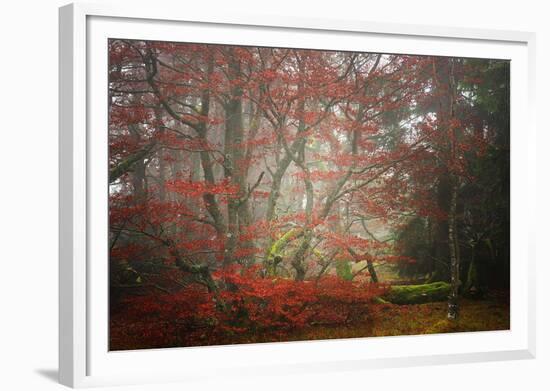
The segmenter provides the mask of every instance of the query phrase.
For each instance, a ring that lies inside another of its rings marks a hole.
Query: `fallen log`
[[[416,285],[397,285],[391,286],[387,292],[380,298],[384,301],[394,304],[418,304],[441,301],[446,301],[450,293],[450,284],[445,282],[433,282],[435,283]]]

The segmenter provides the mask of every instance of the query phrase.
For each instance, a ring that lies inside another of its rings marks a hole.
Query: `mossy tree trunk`
[[[451,284],[444,282],[436,282],[431,284],[411,285],[391,286],[389,289],[381,298],[385,301],[395,304],[403,305],[412,304],[419,304],[431,302],[443,301],[447,300],[451,291]]]
[[[295,228],[288,231],[278,239],[272,243],[267,252],[265,264],[265,276],[275,276],[277,273],[277,268],[278,264],[282,262],[282,252],[287,245],[287,244],[296,239],[300,238],[304,232],[300,229]]]

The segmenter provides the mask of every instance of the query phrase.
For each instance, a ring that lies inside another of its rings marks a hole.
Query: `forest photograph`
[[[123,350],[487,331],[510,330],[510,62],[506,60],[134,40],[110,38],[108,44],[109,350]]]

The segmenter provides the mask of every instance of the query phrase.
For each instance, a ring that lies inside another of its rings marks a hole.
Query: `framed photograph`
[[[186,10],[124,9],[74,4],[60,8],[60,381],[69,387],[192,380],[213,376],[244,376],[248,373],[288,373],[531,358],[535,355],[534,236],[531,227],[535,192],[534,67],[534,33],[384,24],[347,20],[310,20],[287,17],[193,14]]]

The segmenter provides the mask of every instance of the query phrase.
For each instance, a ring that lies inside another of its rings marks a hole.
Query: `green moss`
[[[300,229],[293,228],[285,233],[284,235],[273,243],[269,251],[268,255],[268,259],[272,260],[275,256],[280,255],[288,243],[300,236],[304,232]]]
[[[346,260],[343,260],[336,263],[336,271],[338,276],[344,280],[349,281],[353,279],[352,267],[350,262]]]
[[[265,262],[266,270],[266,275],[271,276],[277,275],[277,265],[282,261],[283,257],[283,253],[286,247],[289,243],[303,235],[303,230],[295,228],[288,231],[284,234],[270,246],[267,252],[266,263]]]
[[[443,301],[447,300],[450,290],[450,284],[443,282],[437,282],[429,284],[413,285],[392,286],[388,292],[383,297],[383,299],[394,304],[419,304],[431,302]]]
[[[379,304],[391,304],[391,303],[387,301],[380,297],[375,297],[373,300],[374,303]]]

